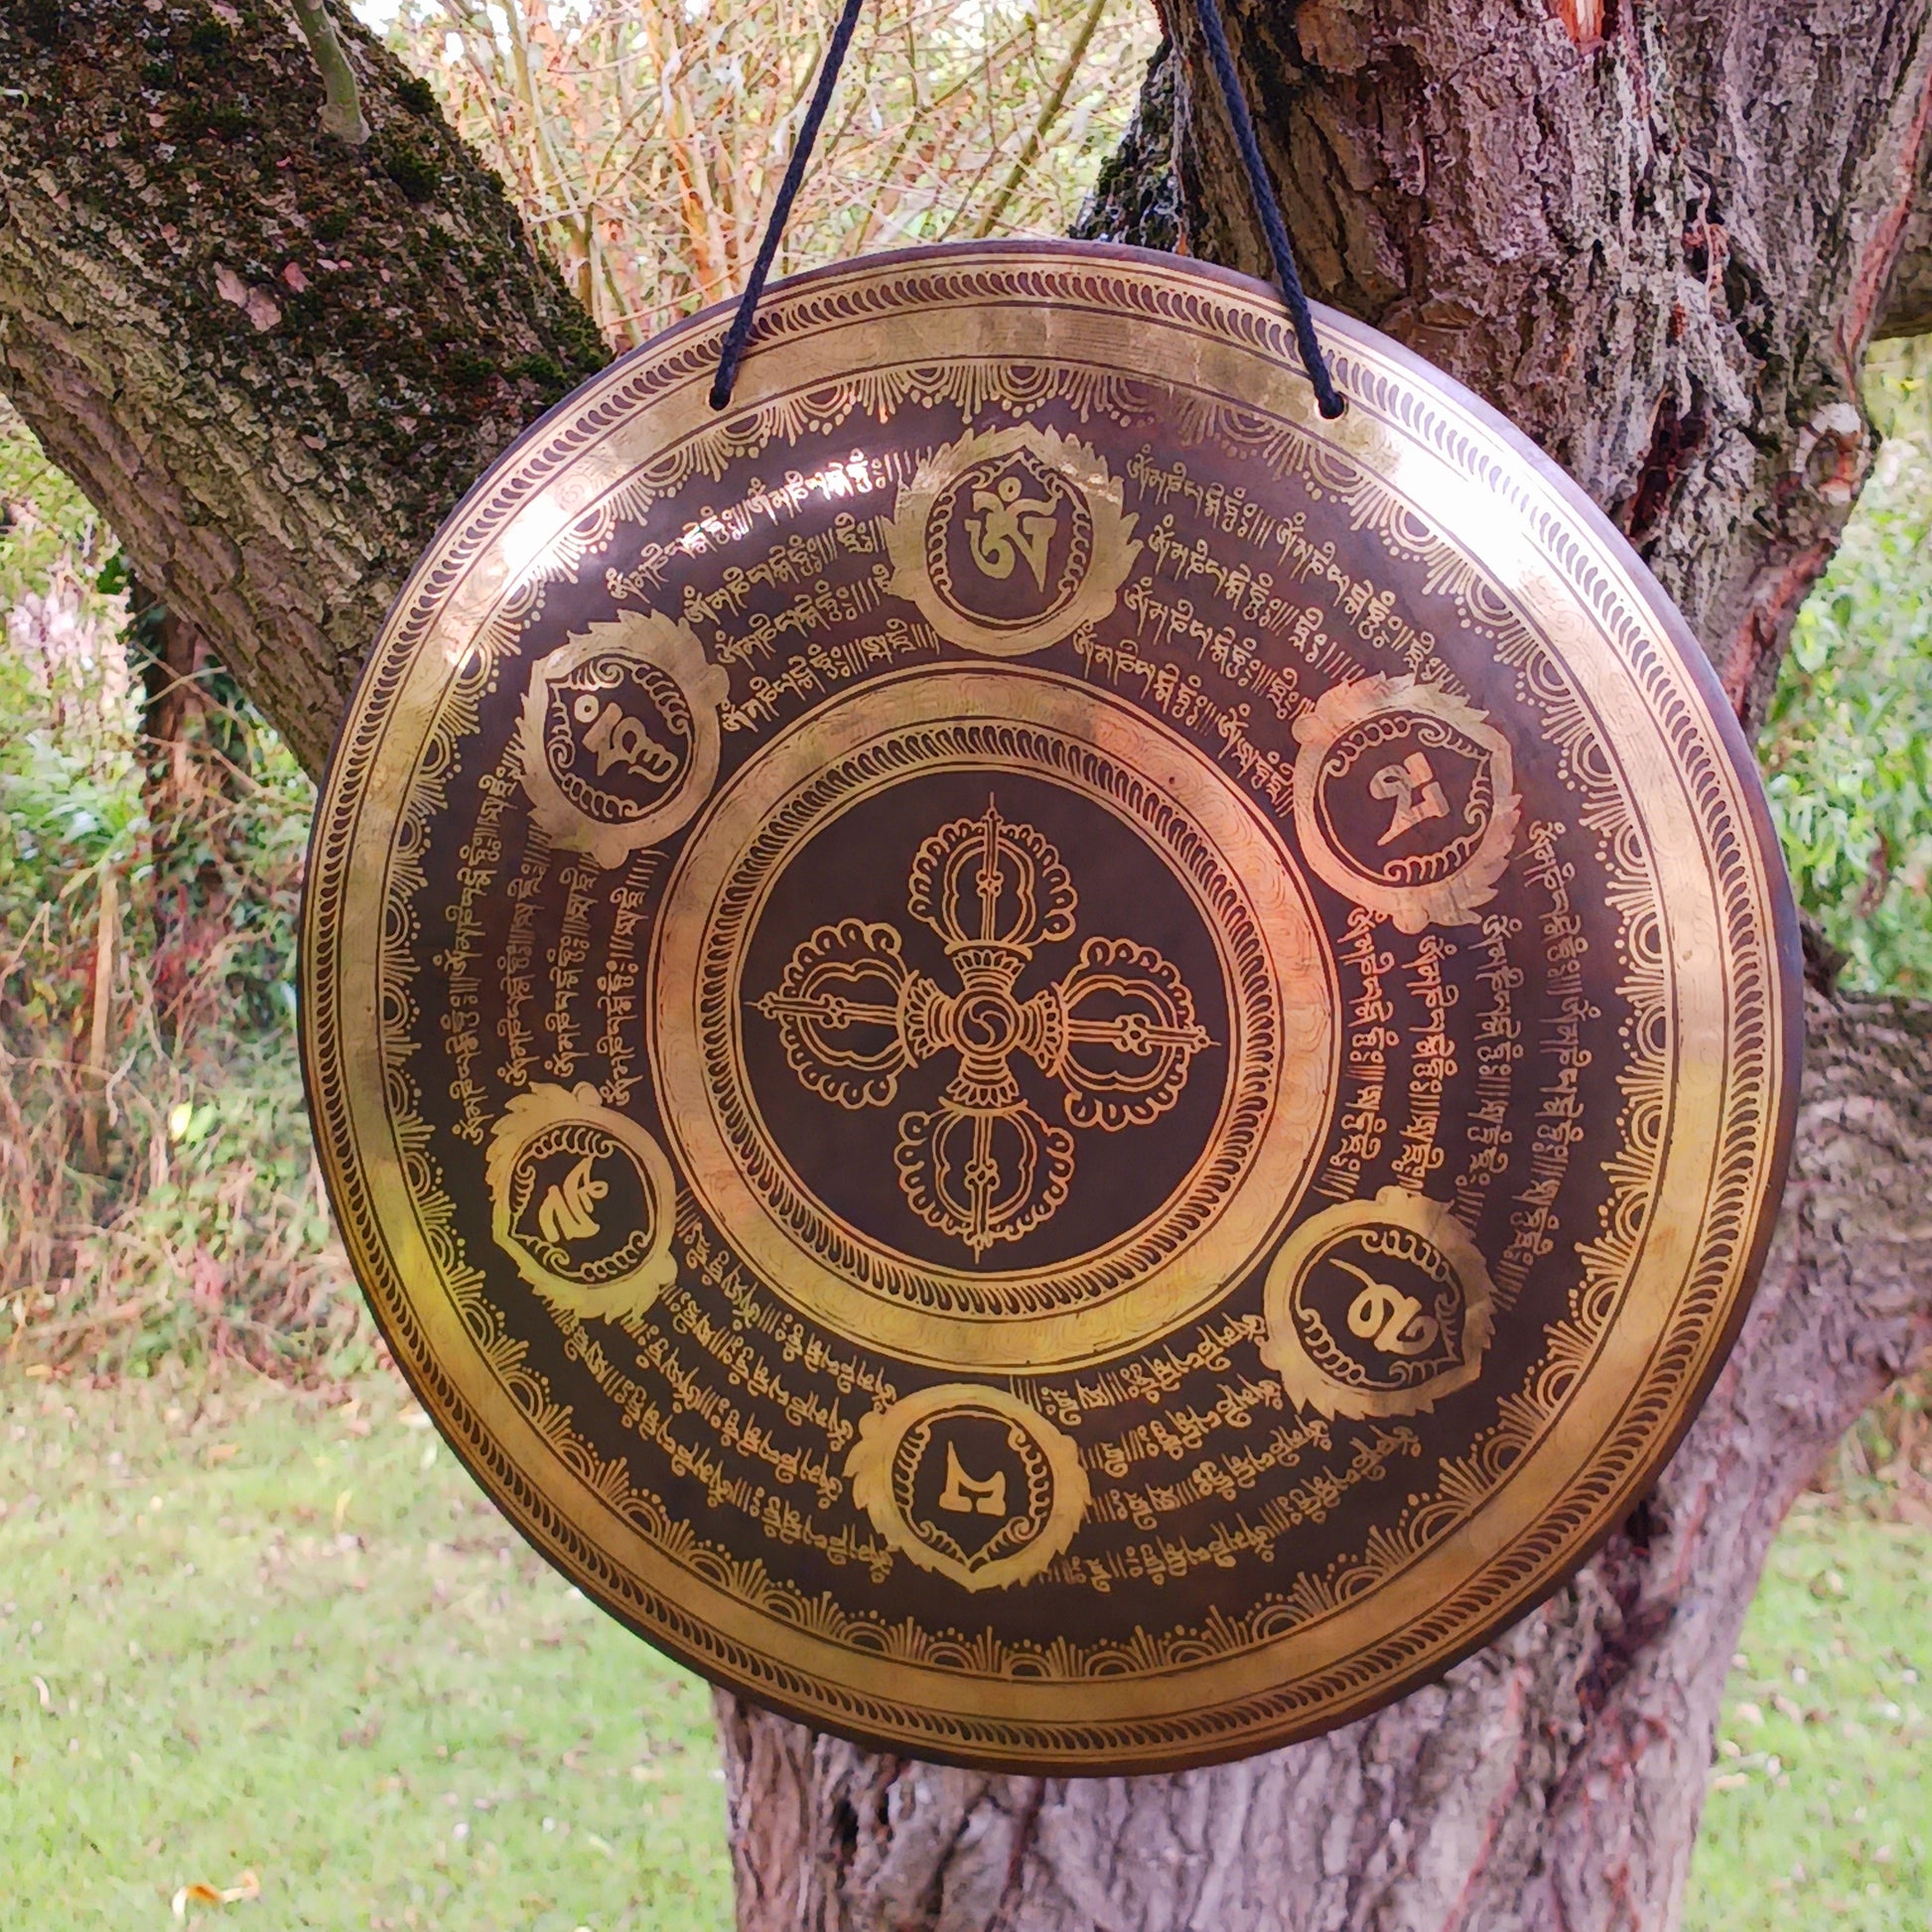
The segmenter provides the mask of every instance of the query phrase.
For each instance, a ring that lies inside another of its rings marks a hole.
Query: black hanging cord
[[[865,0],[847,0],[832,35],[818,78],[733,323],[725,338],[710,399],[713,408],[724,409],[731,401],[738,369],[754,324],[756,311],[854,32]]]
[[[1345,411],[1318,341],[1278,201],[1262,158],[1252,120],[1234,66],[1218,0],[1195,0],[1210,58],[1300,348],[1323,417],[1334,420]],[[736,315],[724,341],[709,401],[718,410],[729,405],[759,301],[865,0],[845,0]]]
[[[1323,418],[1334,419],[1344,414],[1345,403],[1337,391],[1316,335],[1279,204],[1261,154],[1251,115],[1234,67],[1218,0],[1194,0],[1203,34],[1250,189],[1269,245],[1281,291]]]

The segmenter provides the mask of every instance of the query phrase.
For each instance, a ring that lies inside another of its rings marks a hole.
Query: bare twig
[[[974,230],[978,239],[991,236],[1039,156],[1047,132],[1062,109],[1068,91],[1099,25],[1107,0],[1092,0],[1054,83],[1006,180]]]
[[[504,0],[485,11],[469,0],[406,0],[396,26],[406,52],[438,86],[453,124],[497,166],[531,224],[614,345],[628,345],[701,303],[731,292],[752,254],[822,52],[824,0]],[[1159,30],[1152,12],[1103,0],[994,0],[963,10],[951,0],[870,0],[817,154],[786,234],[784,272],[866,248],[979,231],[1064,233],[1099,155],[1110,148],[1133,95],[1124,78],[1141,67]]]
[[[357,82],[328,9],[327,0],[293,0],[296,15],[325,85],[325,102],[319,119],[323,132],[356,147],[368,142],[370,131],[362,113]]]

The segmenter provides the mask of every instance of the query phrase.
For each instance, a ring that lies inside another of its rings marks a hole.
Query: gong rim
[[[705,1641],[670,1617],[645,1615],[604,1552],[570,1544],[543,1494],[504,1459],[500,1444],[459,1391],[440,1384],[437,1359],[400,1330],[397,1307],[368,1295],[380,1328],[417,1396],[473,1475],[548,1560],[626,1625],[697,1670],[790,1716],[878,1747],[904,1749],[940,1761],[1043,1772],[1156,1771],[1217,1761],[1296,1740],[1371,1711],[1438,1677],[1561,1587],[1615,1528],[1682,1440],[1733,1343],[1763,1262],[1788,1162],[1802,1051],[1802,972],[1796,918],[1754,761],[1709,661],[1639,559],[1578,486],[1500,415],[1418,357],[1352,320],[1316,307],[1317,330],[1336,350],[1342,389],[1354,402],[1349,350],[1402,371],[1461,416],[1475,442],[1501,448],[1560,506],[1609,564],[1698,696],[1763,874],[1762,927],[1768,936],[1769,1053],[1779,1069],[1759,1192],[1735,1247],[1733,1285],[1722,1327],[1707,1330],[1698,1373],[1682,1384],[1671,1422],[1592,1510],[1589,1523],[1511,1596],[1509,1610],[1377,1677],[1369,1688],[1284,1717],[1267,1695],[1219,1703],[1220,1728],[1187,1736],[1185,1724],[1098,1719],[1077,1724],[1006,1720],[974,1729],[970,1713],[939,1707],[915,1714],[874,1692],[829,1701],[798,1667],[776,1668],[739,1641]],[[303,909],[302,1056],[324,1173],[347,1241],[355,1157],[345,1159],[340,1073],[344,1015],[315,976],[324,899],[317,882],[340,871],[325,832],[341,809],[344,745],[397,668],[380,660],[400,621],[449,568],[449,551],[504,475],[566,422],[590,419],[634,369],[684,350],[693,369],[714,356],[732,304],[697,315],[620,360],[524,432],[450,515],[397,599],[345,711],[317,810]],[[814,271],[771,288],[728,417],[758,407],[762,395],[760,350],[787,309],[822,292],[967,263],[1122,267],[1222,295],[1263,335],[1277,300],[1268,286],[1220,268],[1112,244],[967,243],[911,249]],[[401,1271],[356,1233],[350,1255],[393,1284]],[[374,1027],[374,1003],[364,998],[357,1018]]]

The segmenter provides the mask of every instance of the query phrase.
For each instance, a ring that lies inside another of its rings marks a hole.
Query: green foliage
[[[7,620],[8,647],[0,651],[0,1020],[47,1030],[72,1021],[79,1001],[69,956],[92,925],[102,870],[133,865],[145,831],[126,669],[102,658],[120,649],[115,633],[122,611],[112,542],[85,501],[17,423],[0,421],[0,613]]]
[[[126,570],[84,503],[12,419],[0,419],[0,602],[8,636],[0,655],[0,1348],[144,1374],[169,1353],[235,1352],[283,1372],[337,1374],[369,1357],[352,1285],[331,1230],[307,1131],[294,1043],[296,918],[312,789],[286,750],[216,665],[175,674],[161,663],[159,613],[129,619]]]
[[[118,556],[92,508],[74,484],[44,456],[37,443],[15,420],[0,420],[0,610],[13,609],[24,593],[45,594],[58,570],[71,558],[104,570],[110,556]],[[19,677],[19,667],[9,665],[8,674]]]
[[[188,1923],[253,1928],[414,1926],[450,1931],[722,1932],[730,1922],[722,1806],[703,1688],[586,1604],[515,1538],[386,1376],[364,1377],[333,1407],[256,1378],[167,1368],[144,1384],[89,1390],[0,1371],[0,1437],[10,1473],[0,1517],[0,1864],[18,1932],[169,1924],[173,1892],[197,1880],[223,1888],[253,1869],[261,1897],[230,1912],[188,1904]],[[1776,1543],[1729,1681],[1685,1906],[1687,1932],[1921,1932],[1932,1912],[1932,1649],[1921,1604],[1932,1533],[1812,1500]]]
[[[1759,745],[1772,806],[1800,901],[1848,959],[1847,985],[1923,996],[1932,993],[1932,907],[1926,889],[1932,866],[1932,392],[1913,355],[1894,351],[1874,358],[1869,401],[1888,438],[1836,558],[1800,615]]]

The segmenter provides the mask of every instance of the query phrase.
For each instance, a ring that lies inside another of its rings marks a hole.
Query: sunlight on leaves
[[[1932,389],[1921,345],[1884,345],[1872,356],[1867,383],[1869,406],[1887,437],[1836,559],[1800,613],[1759,743],[1770,801],[1801,904],[1818,918],[1829,940],[1847,956],[1846,985],[1924,996],[1932,986]]]

